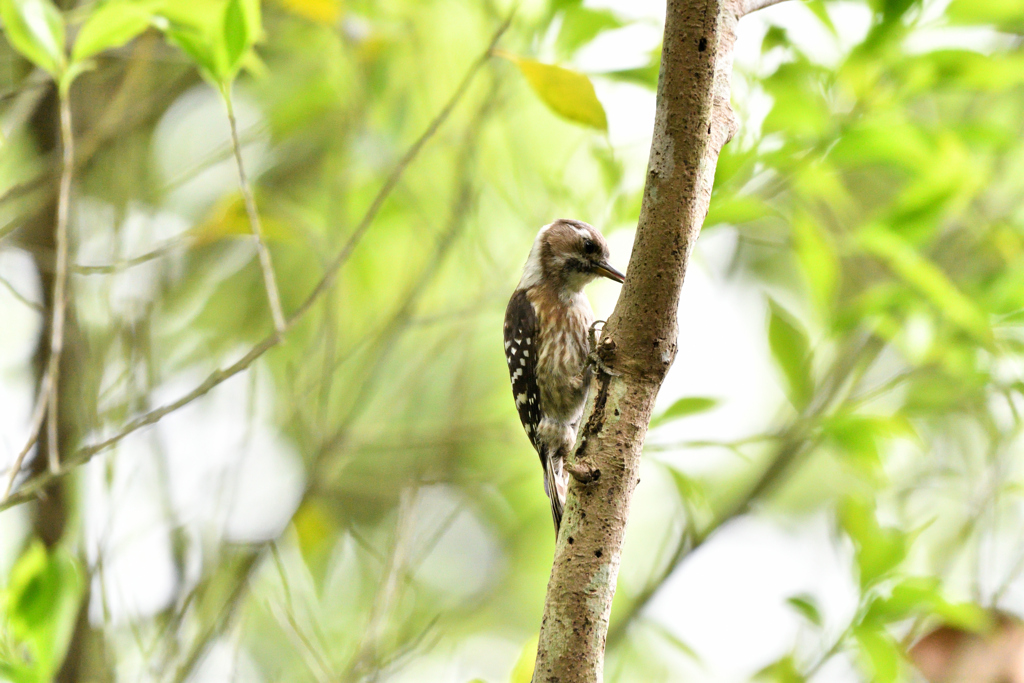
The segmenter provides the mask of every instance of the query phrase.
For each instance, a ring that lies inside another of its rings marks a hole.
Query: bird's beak
[[[624,283],[625,276],[605,261],[602,261],[594,265],[594,272],[602,276],[620,283]]]

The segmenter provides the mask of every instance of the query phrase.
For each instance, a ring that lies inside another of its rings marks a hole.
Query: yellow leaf
[[[311,20],[327,24],[331,24],[337,21],[341,14],[342,4],[341,0],[276,0],[277,4],[298,15]]]
[[[224,197],[213,206],[205,218],[192,229],[191,236],[197,246],[207,244],[226,238],[253,235],[241,194],[235,193]],[[291,236],[290,230],[286,224],[273,216],[266,215],[261,207],[260,216],[263,235],[266,241],[288,241]]]
[[[303,556],[307,558],[326,541],[333,539],[337,530],[329,511],[324,506],[313,501],[306,501],[299,509],[292,520]]]
[[[501,52],[500,55],[512,61],[524,75],[534,91],[551,110],[571,121],[607,132],[608,125],[605,111],[590,80],[586,75],[558,66],[547,64]]]

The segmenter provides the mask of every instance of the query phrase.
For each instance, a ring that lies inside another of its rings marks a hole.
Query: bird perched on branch
[[[504,343],[515,402],[522,423],[540,458],[544,473],[545,491],[549,498],[556,534],[560,525],[568,482],[564,466],[565,458],[573,449],[592,374],[587,362],[593,317],[590,305],[581,289],[599,275],[623,283],[624,275],[608,264],[609,250],[605,239],[593,226],[580,221],[560,219],[541,228],[535,240],[520,281],[508,304],[504,324]]]

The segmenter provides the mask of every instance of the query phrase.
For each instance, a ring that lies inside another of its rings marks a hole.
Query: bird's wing
[[[514,399],[522,423],[533,445],[539,451],[537,430],[541,419],[540,394],[537,379],[537,350],[540,342],[537,336],[537,316],[533,305],[528,298],[525,290],[517,290],[509,302],[506,312],[504,324],[504,337],[505,353],[510,375]]]

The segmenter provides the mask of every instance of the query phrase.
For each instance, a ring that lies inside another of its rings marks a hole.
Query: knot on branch
[[[588,464],[581,460],[575,460],[565,466],[574,479],[582,484],[589,484],[598,480],[601,475],[601,470]]]

